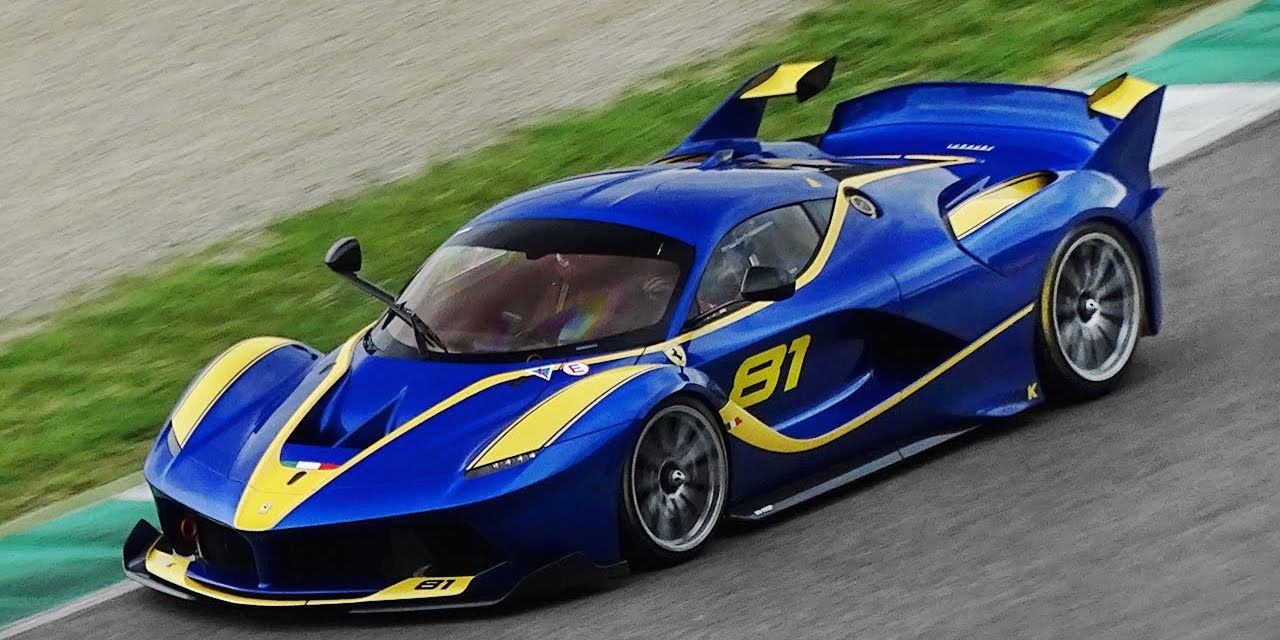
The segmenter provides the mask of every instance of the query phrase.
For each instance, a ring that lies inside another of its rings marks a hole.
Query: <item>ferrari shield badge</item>
[[[667,348],[664,352],[669,361],[678,366],[683,367],[687,365],[687,355],[683,348],[679,345],[674,345],[674,346]]]

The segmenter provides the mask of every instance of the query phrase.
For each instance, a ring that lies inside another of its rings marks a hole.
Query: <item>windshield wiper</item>
[[[428,352],[427,345],[432,344],[444,353],[450,353],[443,341],[420,317],[409,310],[402,304],[393,302],[387,306],[390,312],[398,317],[407,324],[413,331],[419,352],[425,356]]]
[[[450,353],[440,338],[422,319],[400,302],[389,292],[375,284],[356,275],[362,266],[362,255],[359,241],[353,237],[347,237],[336,242],[325,255],[325,264],[333,271],[385,305],[391,313],[406,323],[414,331],[416,346],[422,355],[429,354],[428,345],[433,344],[445,353]]]

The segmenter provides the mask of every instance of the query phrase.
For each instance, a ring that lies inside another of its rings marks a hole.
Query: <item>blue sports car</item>
[[[127,576],[170,595],[258,606],[336,605],[355,610],[475,606],[596,579],[628,568],[671,565],[698,553],[725,519],[761,520],[992,420],[1045,402],[1089,399],[1118,385],[1141,338],[1160,329],[1160,284],[1151,210],[1163,191],[1152,184],[1148,165],[1164,89],[1125,75],[1088,94],[1043,87],[973,83],[925,83],[887,89],[839,103],[825,133],[791,141],[760,141],[757,134],[769,99],[793,96],[802,102],[827,87],[835,60],[775,65],[745,82],[672,151],[649,165],[568,178],[508,199],[464,225],[430,256],[398,297],[359,276],[362,254],[355,238],[339,240],[324,258],[328,268],[385,304],[388,312],[328,354],[284,338],[253,338],[233,346],[200,372],[173,409],[144,465],[160,526],[140,521],[123,547]]]

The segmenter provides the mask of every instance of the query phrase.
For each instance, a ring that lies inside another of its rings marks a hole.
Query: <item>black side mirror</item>
[[[359,241],[354,237],[346,237],[335,242],[329,249],[324,258],[324,262],[329,269],[341,274],[353,274],[358,272],[362,265],[362,251]]]
[[[787,272],[776,267],[758,266],[752,266],[746,271],[741,288],[742,299],[749,301],[777,301],[787,299],[794,294],[796,287],[795,279]]]

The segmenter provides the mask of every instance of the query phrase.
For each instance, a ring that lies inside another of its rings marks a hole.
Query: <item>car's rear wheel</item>
[[[723,510],[728,488],[728,460],[722,431],[711,413],[698,402],[676,397],[661,404],[648,417],[627,460],[623,476],[624,545],[629,561],[641,567],[663,566],[681,562],[696,554],[715,529]]]
[[[1110,225],[1091,223],[1072,231],[1058,246],[1047,269],[1041,295],[1038,328],[1038,362],[1042,384],[1052,399],[1083,400],[1097,397],[1114,389],[1129,366],[1143,327],[1144,296],[1139,259],[1129,241]]]

